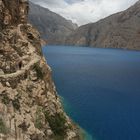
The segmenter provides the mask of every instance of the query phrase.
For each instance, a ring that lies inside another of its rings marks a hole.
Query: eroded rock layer
[[[28,1],[24,0],[0,0],[0,65],[0,140],[64,140],[80,140],[78,132],[76,127],[65,113],[62,107],[53,82],[51,78],[51,69],[46,63],[41,51],[41,41],[39,33],[31,25],[27,23],[28,5]]]

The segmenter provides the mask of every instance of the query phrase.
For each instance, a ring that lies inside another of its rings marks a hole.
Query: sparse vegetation
[[[0,133],[5,134],[9,133],[8,132],[8,129],[5,124],[3,120],[0,118]]]
[[[42,70],[38,64],[37,63],[34,67],[37,73],[38,80],[39,79],[43,79],[43,74]]]
[[[19,99],[16,99],[12,101],[13,107],[17,110],[21,109],[20,108],[20,104]]]
[[[7,94],[3,94],[2,97],[2,102],[6,105],[8,105],[10,101],[10,100]]]
[[[22,131],[26,132],[28,128],[28,125],[27,127],[26,122],[23,122],[23,123],[18,126],[18,127],[22,129]]]
[[[51,128],[55,135],[55,139],[58,140],[62,139],[66,135],[66,131],[67,127],[65,126],[66,120],[65,116],[62,114],[58,114],[58,113],[54,115],[56,116],[50,116],[46,110],[45,113],[44,111],[46,121],[48,121]]]
[[[39,129],[42,129],[43,126],[42,121],[42,108],[40,107],[38,107],[36,113],[35,123],[35,127]]]

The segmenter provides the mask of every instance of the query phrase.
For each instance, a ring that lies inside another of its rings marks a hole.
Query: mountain
[[[88,46],[95,47],[112,48],[116,48],[131,49],[140,50],[140,0],[137,3],[128,9],[122,12],[115,14],[114,14],[95,23],[91,23],[86,25],[84,25],[75,30],[70,36],[68,36],[65,42],[65,44],[69,45]]]
[[[67,20],[61,16],[55,13],[50,11],[49,9],[41,7],[41,6],[34,4],[30,2],[29,20],[31,24],[32,24],[40,31],[43,38],[46,39],[48,44],[62,44],[67,36],[74,31],[77,27],[77,25],[73,23],[69,20]]]
[[[45,59],[42,54],[41,47],[41,41],[39,32],[30,24],[27,23],[27,18],[29,5],[27,0],[11,0],[13,1],[5,0],[1,0],[0,3],[0,68],[0,140],[65,140],[80,140],[79,131],[76,126],[66,114],[63,110],[62,106],[53,81],[51,74],[51,69],[46,63]]]

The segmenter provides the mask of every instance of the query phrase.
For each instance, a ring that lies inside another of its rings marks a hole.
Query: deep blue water
[[[55,82],[58,92],[60,96],[64,97],[65,101],[65,108],[73,120],[79,124],[83,128],[96,140],[140,140],[140,52],[135,51],[131,51],[116,49],[100,49],[96,48],[76,47],[45,46],[43,49],[44,54],[47,59],[48,64],[52,67],[53,71],[53,78]]]

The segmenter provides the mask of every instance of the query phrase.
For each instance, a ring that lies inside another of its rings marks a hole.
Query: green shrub
[[[57,140],[62,139],[63,136],[63,139],[66,134],[66,131],[67,127],[65,126],[66,120],[65,116],[62,114],[60,114],[56,113],[55,116],[49,116],[48,112],[44,112],[46,121],[48,121],[51,128],[55,135]]]
[[[2,94],[2,101],[5,105],[9,104],[10,100],[8,96],[6,95],[8,94],[4,94],[3,96]]]
[[[21,109],[20,108],[20,104],[19,99],[15,99],[12,101],[13,107],[17,110]]]
[[[42,129],[43,126],[42,121],[42,108],[40,107],[38,107],[36,112],[35,121],[35,127],[39,129]]]
[[[43,73],[41,67],[40,68],[39,64],[36,64],[34,67],[36,71],[38,79],[43,79]]]
[[[2,119],[0,117],[0,133],[5,134],[7,134],[8,133],[8,129]]]
[[[56,135],[54,136],[54,140],[63,140],[64,138],[64,136]]]

